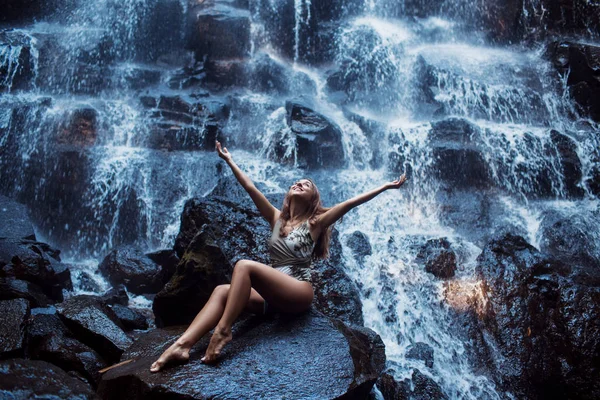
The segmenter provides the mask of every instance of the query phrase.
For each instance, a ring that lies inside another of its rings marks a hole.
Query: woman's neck
[[[297,221],[304,218],[308,210],[308,205],[302,202],[296,201],[296,199],[291,199],[290,205],[289,208],[289,214],[290,216],[289,221]]]

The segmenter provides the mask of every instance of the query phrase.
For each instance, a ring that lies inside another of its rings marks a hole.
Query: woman
[[[152,364],[151,371],[156,372],[170,362],[184,362],[188,360],[191,347],[214,327],[215,329],[202,362],[214,363],[225,344],[232,339],[231,329],[235,320],[244,309],[254,313],[261,313],[277,304],[276,310],[281,312],[296,313],[305,311],[310,307],[313,299],[313,289],[310,279],[310,259],[327,257],[332,225],[351,209],[370,200],[387,189],[398,189],[406,180],[405,174],[395,181],[326,209],[321,205],[319,191],[311,179],[301,179],[292,185],[285,197],[281,211],[274,207],[234,162],[230,153],[217,140],[216,149],[220,157],[227,162],[239,182],[249,194],[263,217],[268,221],[273,230],[269,244],[272,266],[249,260],[240,260],[235,265],[230,285],[218,285],[208,301],[181,337]]]

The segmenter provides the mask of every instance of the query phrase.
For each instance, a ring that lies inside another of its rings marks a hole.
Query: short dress
[[[299,280],[304,281],[311,282],[311,264],[312,254],[315,244],[310,234],[308,220],[292,230],[285,238],[280,235],[281,220],[278,220],[273,229],[271,237],[268,242],[271,261],[271,266]]]

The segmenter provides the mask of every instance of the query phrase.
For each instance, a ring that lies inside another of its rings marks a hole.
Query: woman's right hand
[[[227,162],[232,160],[232,156],[231,155],[228,151],[226,147],[221,148],[221,143],[218,141],[216,141],[216,149],[218,153],[219,157],[220,157]]]

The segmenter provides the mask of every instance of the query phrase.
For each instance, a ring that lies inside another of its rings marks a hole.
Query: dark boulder
[[[564,178],[565,191],[567,196],[579,198],[583,196],[584,192],[581,186],[582,182],[582,164],[577,154],[577,145],[575,141],[566,135],[562,134],[556,130],[552,130],[550,134],[551,140],[555,147],[558,154],[562,171]]]
[[[600,314],[600,280],[596,271],[590,267],[582,268],[564,264],[541,253],[519,236],[505,235],[489,242],[477,260],[477,274],[482,283],[482,296],[479,315],[482,327],[494,344],[496,351],[490,351],[492,375],[501,389],[523,398],[567,398],[592,399],[600,396],[600,374],[597,351],[600,340],[598,325]]]
[[[185,321],[179,319],[177,323],[188,323],[205,304],[194,299],[207,300],[215,285],[229,282],[232,267],[241,259],[248,259],[269,264],[267,241],[271,233],[268,225],[249,202],[240,203],[217,197],[210,197],[205,199],[192,199],[187,202],[184,209],[180,231],[175,243],[175,250],[182,255],[178,270],[164,290],[157,295],[153,308],[158,319],[164,315],[168,318],[173,318],[179,311],[190,308]],[[359,325],[363,323],[360,299],[356,286],[344,272],[338,233],[334,230],[330,247],[330,259],[313,263],[313,282],[315,290],[315,307],[326,315]],[[156,303],[169,293],[178,293],[180,286],[183,293],[189,293],[190,298],[178,299],[178,295],[158,312]],[[209,283],[206,289],[199,290],[197,282],[202,282],[205,278]]]
[[[314,109],[303,101],[286,101],[287,120],[287,124],[294,136],[297,160],[287,160],[294,161],[302,168],[315,169],[326,167],[339,167],[345,164],[342,140],[342,133],[338,125],[323,115],[313,110]],[[286,149],[281,142],[277,147],[278,156],[285,160]]]
[[[416,258],[417,262],[425,264],[425,270],[439,278],[446,279],[453,277],[457,267],[456,258],[456,254],[452,251],[450,242],[445,238],[428,240],[418,253]]]
[[[146,256],[157,264],[161,267],[160,281],[161,281],[163,286],[170,280],[172,276],[175,272],[176,268],[180,261],[175,251],[171,249],[164,249],[162,250],[158,250],[150,253],[146,253]]]
[[[0,300],[0,319],[2,322],[0,325],[0,358],[11,357],[22,355],[25,343],[25,330],[30,311],[29,303],[26,299]]]
[[[548,49],[547,54],[559,72],[568,76],[567,83],[572,97],[575,101],[581,113],[588,115],[596,121],[600,121],[600,100],[597,94],[600,90],[600,46],[585,43],[567,42],[553,42]]]
[[[221,59],[244,58],[250,56],[251,42],[251,16],[249,10],[240,8],[226,0],[213,0],[206,2],[196,3],[187,11],[190,18],[187,47],[194,51],[197,60],[202,60],[206,57],[217,60]]]
[[[410,359],[414,359],[423,361],[427,367],[432,368],[434,361],[434,352],[432,348],[427,344],[422,342],[418,342],[409,346],[406,353],[406,358]]]
[[[569,265],[587,266],[592,270],[597,270],[600,275],[600,241],[596,232],[600,222],[600,213],[596,211],[588,211],[579,209],[577,212],[547,211],[543,215],[538,232],[540,239],[540,250]]]
[[[36,240],[32,222],[29,216],[29,212],[26,206],[4,196],[0,195],[0,238]]]
[[[30,282],[22,280],[10,278],[0,278],[0,300],[9,300],[19,298],[27,299],[32,307],[44,307],[53,302],[45,295],[40,287]]]
[[[123,355],[124,359],[134,358],[133,362],[113,369],[104,374],[98,392],[103,399],[125,397],[130,399],[183,397],[191,399],[224,398],[316,398],[323,399],[346,398],[365,398],[385,364],[384,346],[379,336],[369,329],[349,327],[338,321],[329,319],[317,312],[311,311],[293,316],[266,319],[255,317],[235,324],[233,330],[233,340],[224,348],[218,368],[199,362],[210,339],[208,335],[200,341],[191,354],[190,362],[185,365],[168,368],[159,374],[152,374],[149,370],[150,365],[170,343],[183,332],[184,328],[156,329],[144,335]],[[179,384],[183,380],[187,383],[183,386]]]
[[[62,144],[68,144],[78,146],[92,146],[96,143],[97,137],[97,111],[92,107],[85,108],[81,107],[70,111],[64,118],[57,132],[56,142]]]
[[[422,373],[417,369],[412,369],[412,378],[407,378],[400,381],[396,381],[391,373],[387,372],[381,375],[377,383],[377,386],[381,392],[384,400],[402,400],[406,399],[415,400],[447,400],[449,397],[444,393],[439,385],[432,379]]]
[[[464,119],[450,118],[442,121],[432,123],[432,128],[428,135],[433,158],[433,166],[436,177],[449,186],[457,188],[484,188],[493,185],[492,173],[483,151],[478,147],[481,141],[481,133],[478,127]]]
[[[202,308],[209,298],[216,286],[229,283],[231,279],[232,267],[216,242],[215,237],[208,226],[204,225],[188,245],[172,278],[156,296],[153,303],[153,309],[157,326],[165,326],[185,324],[190,322]]]
[[[11,277],[31,282],[41,287],[45,294],[51,298],[58,301],[62,301],[63,297],[62,289],[72,290],[72,284],[69,270],[67,266],[60,262],[59,252],[44,243],[27,240],[0,239],[0,276],[5,277]]]
[[[348,247],[350,247],[355,258],[359,259],[363,259],[368,255],[372,255],[372,249],[368,237],[363,232],[359,231],[355,231],[348,237],[347,242]]]
[[[18,359],[0,361],[0,388],[2,388],[2,394],[6,394],[8,399],[21,400],[34,399],[69,399],[78,400],[97,399],[98,397],[90,387],[84,383],[68,374],[60,368],[45,361]]]
[[[148,322],[144,316],[136,311],[128,307],[119,304],[115,304],[110,307],[117,317],[123,326],[125,331],[130,331],[135,329],[140,330],[148,329]]]
[[[75,371],[83,376],[91,385],[96,386],[100,378],[99,370],[107,366],[106,362],[102,358],[96,351],[77,340],[60,319],[54,311],[46,309],[32,309],[32,314],[29,320],[27,330],[27,350],[28,358],[47,361],[60,367],[65,371]]]
[[[114,286],[122,284],[131,292],[136,294],[155,293],[159,291],[163,286],[162,277],[163,272],[161,267],[153,261],[137,248],[129,246],[123,246],[113,250],[103,259],[98,268],[104,277]]]
[[[35,48],[34,39],[29,35],[20,30],[9,29],[0,31],[0,54],[2,54],[2,61],[0,64],[0,74],[3,78],[0,82],[0,93],[5,92],[13,92],[21,90],[27,90],[33,88],[35,84],[36,69]],[[2,2],[3,14],[6,10],[6,4]]]
[[[78,339],[95,350],[109,363],[117,361],[125,349],[131,345],[132,341],[124,332],[120,321],[113,311],[104,303],[99,299],[93,296],[80,295],[72,297],[64,302],[56,305],[58,313],[65,324],[75,335]]]
[[[129,298],[126,290],[124,285],[120,284],[122,285],[117,285],[112,287],[100,296],[100,300],[109,305],[119,304],[122,305],[127,306],[129,302]]]

